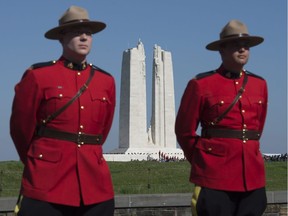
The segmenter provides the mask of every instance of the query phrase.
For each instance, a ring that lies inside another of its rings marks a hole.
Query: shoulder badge
[[[31,70],[43,67],[50,66],[56,63],[56,61],[50,61],[46,62],[43,62],[34,64],[30,66],[29,70]]]
[[[251,76],[264,80],[264,78],[251,72],[246,70],[245,73],[246,71],[247,75]]]
[[[92,64],[90,64],[92,68],[96,70],[106,74],[110,76],[113,76],[111,74],[104,70]]]
[[[195,79],[198,80],[212,75],[216,73],[216,71],[214,70],[212,71],[211,71],[200,73],[195,76]]]

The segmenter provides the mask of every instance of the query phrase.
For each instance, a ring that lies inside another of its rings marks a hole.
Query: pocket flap
[[[28,157],[29,156],[33,158],[45,161],[54,162],[58,162],[60,160],[61,156],[61,152],[60,152],[56,150],[50,149],[52,148],[47,148],[43,146],[33,146],[28,153]]]
[[[49,88],[44,91],[44,96],[46,100],[47,100],[51,98],[60,98],[58,99],[65,98],[69,98],[73,97],[69,91],[62,88]]]
[[[226,154],[226,149],[225,145],[222,144],[218,142],[211,142],[210,140],[203,138],[201,138],[200,142],[198,141],[195,147],[196,148],[211,154],[221,156],[225,156]],[[206,142],[207,141],[209,142]]]
[[[105,91],[93,92],[95,91],[90,91],[90,93],[92,100],[93,101],[97,100],[102,102],[111,103],[110,99]]]

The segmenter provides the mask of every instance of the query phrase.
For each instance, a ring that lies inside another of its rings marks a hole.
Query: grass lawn
[[[108,162],[112,175],[114,186],[115,194],[144,194],[151,193],[149,194],[164,193],[190,193],[193,189],[193,185],[188,181],[190,169],[190,165],[187,161],[179,162],[163,162],[161,163],[153,161],[135,161],[131,162]],[[8,161],[6,162],[0,162],[0,197],[17,196],[19,191],[21,176],[23,167],[20,162],[12,161]],[[287,162],[266,162],[267,191],[287,190]]]

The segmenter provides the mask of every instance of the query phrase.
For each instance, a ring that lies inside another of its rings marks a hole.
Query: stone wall
[[[114,216],[192,216],[190,207],[163,207],[159,208],[132,208],[126,209],[128,208],[120,209],[116,209],[115,212]],[[288,215],[287,210],[287,204],[268,204],[267,208],[263,216],[286,216]]]
[[[192,194],[188,193],[182,193],[177,194],[157,194],[123,195],[116,195],[115,200],[115,216],[191,216],[191,211],[190,206],[191,198]],[[264,216],[287,216],[287,191],[277,191],[275,192],[267,192],[268,205],[266,210]],[[8,216],[12,215],[13,209],[17,198],[13,197],[14,198],[0,198],[0,216]]]

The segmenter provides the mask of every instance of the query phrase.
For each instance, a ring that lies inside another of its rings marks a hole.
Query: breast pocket
[[[111,107],[111,101],[107,93],[108,92],[102,91],[97,92],[95,91],[90,91],[91,98],[92,102],[92,109],[93,107],[92,114],[92,120],[98,123],[104,123],[108,113]]]
[[[44,94],[45,106],[43,106],[44,112],[46,115],[47,116],[52,114],[64,106],[73,96],[70,92],[62,88],[61,89],[55,88],[49,88],[44,91]],[[73,118],[73,110],[71,110],[73,106],[69,106],[69,108],[70,112],[63,112],[57,117],[60,121],[62,119],[67,120]]]
[[[225,112],[230,105],[234,99],[233,97],[226,96],[223,96],[219,97],[208,97],[206,100],[204,112],[205,114],[205,119],[210,120],[210,121],[216,118],[222,114],[224,112]]]
[[[249,102],[250,110],[256,111],[254,112],[257,113],[257,118],[259,119],[261,116],[262,115],[265,104],[264,98],[259,96],[260,97],[250,97],[248,98]],[[246,109],[248,110],[248,106]]]

